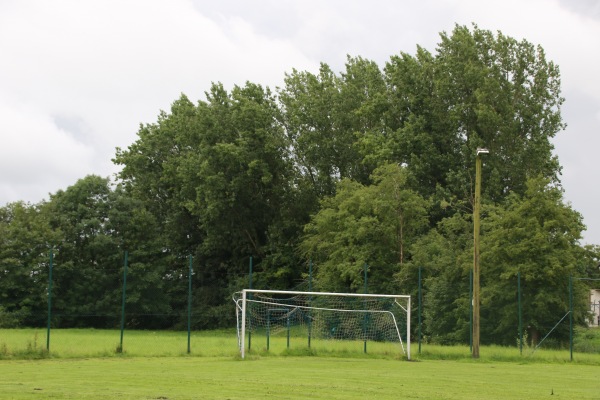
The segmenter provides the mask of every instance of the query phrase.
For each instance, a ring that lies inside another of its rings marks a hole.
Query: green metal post
[[[287,320],[287,349],[291,348],[290,347],[290,320],[288,315]]]
[[[120,352],[123,352],[123,339],[125,319],[125,313],[126,291],[127,272],[128,264],[128,253],[129,252],[125,251],[124,260],[123,284],[122,293],[122,302],[121,315],[120,338],[120,344],[119,348]]]
[[[249,261],[249,289],[252,289],[253,281],[253,258],[254,257],[250,256]]]
[[[266,329],[267,351],[269,351],[270,347],[270,310],[267,310],[267,325]]]
[[[570,310],[569,314],[570,320],[570,334],[569,338],[570,348],[570,360],[573,361],[573,279],[572,275],[570,275],[569,280],[569,310]]]
[[[422,332],[421,327],[422,329],[422,322],[421,318],[422,308],[422,294],[421,290],[422,280],[421,281],[422,273],[422,269],[420,266],[418,269],[418,353],[421,354],[421,350]]]
[[[253,271],[253,258],[254,257],[250,256],[249,261],[249,289],[252,289]],[[252,349],[251,348],[251,330],[249,330],[248,333],[248,350]],[[250,292],[249,297],[249,299],[252,299],[252,295]]]
[[[192,265],[193,261],[193,257],[191,254],[189,257],[189,262],[188,285],[188,331],[187,354],[191,353],[191,320],[192,298],[192,273],[193,267]]]
[[[308,346],[310,349],[311,345],[312,323],[310,311],[310,308],[308,311]],[[313,267],[312,260],[309,260],[309,283],[308,281],[309,288],[309,292],[312,292],[312,271]],[[309,306],[312,306],[312,297],[311,295],[309,299],[310,303]]]
[[[48,294],[48,309],[47,332],[47,352],[50,348],[50,339],[51,323],[52,297],[52,290],[53,280],[52,276],[53,270],[53,251],[51,248],[49,255],[49,271]]]
[[[313,267],[312,260],[310,260],[309,263],[309,283],[308,281],[309,288],[309,292],[312,292],[312,279]]]
[[[520,355],[522,355],[523,345],[523,335],[522,314],[522,306],[521,299],[522,295],[521,290],[521,282],[520,271],[518,271],[518,276],[517,274],[518,282],[518,308],[519,330],[519,343]]]
[[[364,353],[367,353],[367,325],[368,321],[367,320],[368,316],[366,312],[365,312],[363,324],[364,342]],[[366,262],[364,265],[364,293],[367,294],[368,292],[368,284],[367,269],[368,267]],[[366,303],[365,305],[365,310],[366,308]]]

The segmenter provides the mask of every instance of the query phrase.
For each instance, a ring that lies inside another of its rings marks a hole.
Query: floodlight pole
[[[476,161],[475,192],[473,218],[474,224],[474,251],[473,274],[473,296],[472,300],[473,310],[473,335],[472,358],[479,358],[480,330],[480,251],[479,247],[480,225],[481,191],[481,174],[482,164],[481,155],[490,153],[487,149],[482,148],[478,148],[476,154]]]

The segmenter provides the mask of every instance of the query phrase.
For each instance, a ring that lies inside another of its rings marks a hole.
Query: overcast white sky
[[[160,109],[168,110],[172,102],[183,92],[193,101],[203,99],[212,82],[221,81],[227,88],[250,81],[274,88],[283,82],[284,74],[293,68],[316,72],[320,61],[327,63],[337,72],[342,71],[347,54],[372,59],[382,67],[391,56],[402,51],[414,54],[417,44],[435,52],[441,30],[450,32],[456,23],[487,29],[542,45],[549,59],[560,65],[565,103],[562,116],[569,126],[555,138],[556,153],[563,167],[562,180],[566,198],[584,217],[587,228],[583,243],[600,244],[600,169],[594,163],[600,155],[600,0],[413,0],[218,0],[0,0],[0,206],[19,200],[36,203],[89,174],[112,175],[118,170],[111,162],[116,147],[125,148],[135,141],[139,124],[155,122]]]

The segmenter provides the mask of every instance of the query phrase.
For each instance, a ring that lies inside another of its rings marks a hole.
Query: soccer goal
[[[398,344],[399,349],[410,361],[410,320],[411,300],[409,295],[361,294],[351,293],[335,293],[246,289],[233,295],[236,306],[238,343],[240,349],[241,357],[245,358],[246,346],[250,349],[253,338],[266,337],[266,350],[269,350],[271,338],[275,336],[286,339],[288,349],[292,338],[305,337],[309,348],[312,340],[339,340],[361,342],[367,352],[367,342],[392,342]]]

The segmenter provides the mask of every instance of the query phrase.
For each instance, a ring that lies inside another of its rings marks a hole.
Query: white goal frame
[[[330,296],[362,298],[380,298],[395,299],[394,301],[400,308],[406,312],[406,356],[409,361],[411,358],[411,338],[410,334],[411,326],[411,295],[405,295],[368,294],[350,293],[320,292],[294,291],[271,290],[245,289],[235,294],[242,294],[237,300],[234,293],[234,300],[239,313],[236,309],[236,315],[238,319],[237,325],[238,337],[238,343],[240,350],[241,358],[245,359],[246,318],[246,313],[248,298],[248,294],[279,294],[283,295]],[[404,299],[406,302],[406,307],[399,303],[396,299]],[[396,323],[396,329],[401,345],[402,339]],[[239,320],[241,312],[241,322]],[[336,309],[330,309],[332,312]]]

